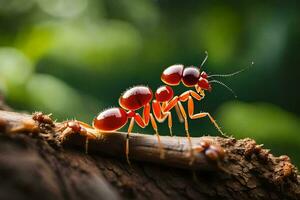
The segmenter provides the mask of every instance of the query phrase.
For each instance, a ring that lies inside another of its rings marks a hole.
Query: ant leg
[[[146,125],[143,118],[139,115],[141,114],[135,113],[134,118],[135,122],[142,128],[144,128]],[[150,119],[150,116],[149,117]]]
[[[188,102],[188,109],[189,117],[192,119],[202,118],[208,116],[210,120],[214,125],[219,132],[220,132],[222,136],[227,137],[229,137],[224,133],[223,133],[221,129],[214,119],[210,114],[211,113],[206,112],[202,112],[195,114],[194,113],[194,103],[192,97],[189,97]]]
[[[172,116],[170,111],[169,111],[165,113],[164,113],[161,119],[157,119],[158,122],[161,123],[163,123],[168,117],[168,126],[169,128],[170,136],[173,136],[172,131]]]
[[[152,105],[154,116],[159,123],[163,123],[166,119],[167,117],[168,119],[168,125],[171,137],[172,135],[172,117],[171,112],[167,111],[168,112],[163,112],[163,108],[161,108],[167,106],[166,105],[165,102],[162,107],[160,105],[160,103],[155,100],[153,100]]]
[[[171,137],[172,135],[173,137],[172,130],[172,117],[171,112],[168,112],[168,125]]]
[[[129,165],[130,165],[129,156],[129,135],[132,131],[134,124],[135,121],[140,127],[144,128],[146,126],[143,118],[137,113],[136,112],[133,118],[132,116],[128,129],[126,139],[126,158]]]
[[[175,106],[175,110],[179,120],[181,123],[185,121],[184,120],[179,108],[177,104]]]
[[[199,93],[202,98],[206,97],[205,96],[205,92],[197,85],[196,84],[195,88],[198,93]]]
[[[189,90],[183,93],[179,96],[179,101],[183,102],[187,101],[190,96],[191,96],[199,101],[203,98],[199,95],[199,94],[192,90]]]
[[[163,159],[165,158],[165,153],[161,142],[159,133],[158,132],[157,125],[154,118],[152,114],[150,112],[150,117],[152,126],[155,131],[156,136],[157,136],[159,148],[160,150],[160,158]]]
[[[185,129],[188,140],[190,147],[190,154],[192,158],[191,162],[190,160],[190,166],[193,163],[194,159],[194,155],[192,145],[192,143],[189,131],[187,117],[186,113],[183,106],[182,105],[180,101],[179,100],[178,104],[182,114],[184,118],[185,125]]]
[[[175,109],[179,122],[183,123],[184,121],[184,120],[181,113],[179,108],[177,104],[174,105]],[[169,104],[167,102],[163,102],[161,107],[162,113],[163,111],[164,109],[165,111],[165,107]]]
[[[67,121],[62,127],[57,130],[62,132],[60,136],[60,140],[64,142],[65,138],[72,134],[77,133],[78,133],[86,138],[85,145],[85,152],[87,155],[88,151],[88,143],[89,139],[96,139],[98,135],[98,133],[94,132],[94,128],[93,128],[89,125],[79,121],[75,120],[71,121]]]
[[[143,114],[144,124],[147,125],[148,125],[150,118],[150,114],[151,108],[149,103],[147,103],[144,107]]]
[[[153,116],[150,112],[149,112],[147,117],[150,118],[152,126],[154,130],[157,137],[160,150],[160,152],[161,156],[160,154],[161,159],[164,159],[164,151],[161,143],[160,138],[157,127],[157,125]],[[142,117],[137,113],[136,113],[134,117],[134,118],[136,122],[140,127],[144,128],[146,125]],[[145,115],[144,117],[146,117]]]
[[[197,100],[199,101],[204,97],[202,97],[197,93],[191,90],[190,91],[190,95]]]
[[[162,110],[161,106],[159,102],[156,101],[158,100],[153,100],[152,103],[152,107],[153,113],[156,119],[160,119],[162,118],[161,116]]]
[[[129,156],[129,135],[131,132],[133,128],[135,119],[133,118],[132,117],[128,128],[128,129],[126,137],[126,150],[125,148],[126,155],[126,159],[128,164],[130,165]]]
[[[190,90],[187,91],[183,93],[179,96],[179,101],[183,102],[187,101],[189,96],[190,96]]]
[[[80,126],[80,131],[79,131],[81,135],[86,136],[85,147],[85,153],[88,154],[88,151],[89,139],[97,139],[98,135],[98,133],[94,132],[94,128],[88,124],[80,121],[75,120],[75,122],[79,124]],[[89,129],[89,134],[88,132]]]
[[[179,97],[178,96],[174,96],[176,97],[172,97],[174,98],[170,100],[167,104],[163,110],[163,112],[165,112],[170,111],[175,105],[176,107],[177,102],[179,101]]]
[[[201,89],[198,85],[195,85],[195,88],[198,93],[200,93]]]

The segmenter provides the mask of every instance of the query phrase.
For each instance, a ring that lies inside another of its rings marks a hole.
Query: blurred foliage
[[[251,103],[251,104],[235,101],[229,102],[222,105],[219,111],[218,117],[226,132],[229,134],[239,138],[251,137],[256,138],[257,142],[265,144],[265,148],[274,148],[274,152],[278,154],[285,152],[299,162],[298,152],[294,149],[299,149],[300,139],[299,135],[300,125],[300,118],[274,105],[265,103]]]
[[[207,94],[207,98],[196,105],[196,110],[210,111],[215,116],[227,132],[237,137],[253,137],[278,154],[290,154],[300,165],[300,158],[296,155],[300,140],[299,130],[300,96],[297,92],[300,70],[299,66],[300,16],[297,1],[268,3],[259,1],[248,3],[231,1],[210,3],[192,0],[188,4],[178,0],[172,1],[135,0],[129,1],[115,0],[0,0],[0,92],[13,107],[22,110],[52,112],[57,119],[76,118],[89,122],[101,110],[110,106],[118,106],[119,95],[130,86],[141,84],[147,85],[154,90],[161,85],[160,76],[163,69],[171,64],[180,63],[187,65],[199,65],[204,57],[205,50],[209,51],[209,58],[204,68],[209,73],[229,73],[247,66],[254,60],[255,65],[245,72],[237,76],[221,80],[233,88],[238,95],[238,101],[231,102],[233,98],[228,91],[217,85],[213,85],[213,93]],[[207,118],[190,121],[192,135],[197,136],[205,134],[218,134]],[[183,133],[183,126],[174,118],[174,129],[178,133]],[[176,95],[186,90],[182,85],[175,88]],[[167,125],[162,123],[159,127],[161,132],[167,132]],[[136,127],[139,132],[149,132],[141,129]]]

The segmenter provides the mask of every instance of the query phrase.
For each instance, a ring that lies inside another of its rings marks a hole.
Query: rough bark
[[[0,112],[0,185],[0,199],[300,199],[300,177],[297,170],[291,163],[287,156],[274,157],[269,151],[256,144],[254,140],[248,139],[237,140],[233,138],[207,137],[193,138],[193,144],[197,144],[204,140],[208,140],[217,145],[221,146],[225,151],[224,159],[219,159],[215,162],[200,154],[199,161],[190,166],[187,160],[188,156],[183,152],[189,152],[184,138],[161,137],[164,145],[173,144],[176,139],[179,145],[168,146],[177,153],[178,158],[185,160],[182,165],[171,161],[175,156],[166,154],[166,158],[169,162],[160,159],[155,136],[144,136],[140,134],[133,134],[130,141],[132,163],[129,167],[122,153],[124,145],[113,145],[114,141],[124,142],[124,133],[113,133],[104,140],[90,140],[89,145],[89,154],[84,154],[85,137],[75,133],[71,135],[65,141],[58,140],[62,132],[58,130],[62,123],[54,123],[48,118],[38,118],[18,113]],[[153,152],[150,156],[148,152]]]

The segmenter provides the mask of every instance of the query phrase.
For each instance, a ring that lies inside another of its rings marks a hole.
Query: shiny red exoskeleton
[[[162,159],[164,156],[164,152],[160,142],[160,140],[156,122],[151,112],[151,106],[150,104],[153,97],[152,91],[149,87],[143,86],[136,86],[129,89],[123,93],[119,99],[119,103],[122,108],[110,108],[102,112],[94,119],[93,123],[93,127],[102,132],[112,132],[120,129],[127,124],[129,118],[130,120],[126,142],[126,155],[128,162],[129,148],[129,135],[133,128],[135,122],[141,127],[143,128],[151,122],[151,124],[158,138]],[[156,91],[155,96],[159,102],[164,102],[170,100],[173,96],[173,90],[168,86],[162,86]],[[164,121],[169,114],[162,114],[164,115],[155,114],[155,118],[160,122]],[[136,112],[138,109],[143,109],[143,116]],[[172,123],[168,123],[171,131]],[[169,116],[169,122],[170,122],[171,118]],[[167,91],[164,90],[168,87]]]
[[[117,107],[108,109],[100,113],[93,121],[93,127],[101,132],[112,132],[118,130],[128,123],[129,118],[130,120],[126,142],[126,157],[128,161],[129,149],[129,135],[133,129],[134,123],[136,123],[143,128],[151,122],[151,124],[157,136],[161,154],[161,158],[163,158],[164,154],[157,128],[156,120],[159,122],[164,122],[168,117],[168,124],[170,131],[171,136],[172,134],[172,116],[170,111],[174,108],[176,109],[178,116],[183,118],[186,132],[191,148],[191,155],[193,154],[192,145],[189,132],[187,117],[188,116],[193,119],[208,117],[221,134],[224,135],[217,123],[208,112],[202,112],[194,114],[194,99],[199,101],[205,97],[205,91],[211,91],[212,89],[211,83],[218,83],[230,89],[223,83],[216,80],[209,80],[209,78],[216,76],[226,77],[239,73],[241,71],[225,75],[210,75],[209,77],[205,71],[200,72],[200,67],[185,67],[180,64],[173,65],[165,69],[162,74],[161,79],[166,85],[159,87],[156,91],[154,95],[149,87],[143,86],[136,86],[129,89],[123,93],[119,99],[120,108]],[[173,90],[171,86],[179,85],[181,81],[186,87],[195,87],[195,91],[190,89],[178,96],[174,96]],[[180,102],[188,101],[188,115]],[[135,111],[143,109],[142,116]],[[201,65],[202,67],[208,57],[206,56]]]
[[[182,102],[188,101],[188,116],[192,119],[202,118],[208,116],[210,120],[215,126],[222,135],[224,135],[220,128],[216,122],[208,112],[203,112],[194,114],[194,103],[193,98],[199,101],[205,97],[205,91],[211,91],[212,89],[211,82],[215,82],[213,81],[209,82],[208,79],[209,77],[205,71],[200,72],[200,67],[195,67],[193,66],[189,67],[185,67],[181,64],[177,64],[168,67],[164,70],[161,76],[161,80],[167,85],[174,86],[179,85],[181,81],[186,87],[195,87],[195,91],[189,89],[189,90],[185,92],[178,96],[174,96],[162,110],[162,112],[168,111],[174,107],[174,105],[178,104],[185,123],[185,127],[188,138],[191,138],[188,130],[188,126],[187,115],[181,103]],[[201,65],[203,65],[207,58],[207,56]]]
[[[211,86],[208,80],[207,81],[208,76],[206,72],[204,71],[200,73],[200,68],[194,67],[195,66],[188,67],[184,67],[184,66],[180,64],[176,64],[169,67],[164,70],[161,77],[161,80],[168,85],[174,86],[179,85],[181,81],[186,87],[193,87],[202,88],[200,89],[211,91]]]
[[[128,114],[123,109],[119,108],[111,108],[102,112],[94,119],[94,123],[93,126],[102,131],[107,132],[105,131],[109,132],[117,130],[121,128],[127,123],[128,119]]]
[[[194,114],[194,99],[198,101],[202,100],[205,96],[205,91],[211,91],[212,89],[211,83],[215,82],[220,84],[230,89],[226,85],[221,82],[215,80],[209,81],[208,78],[215,76],[230,76],[234,74],[224,75],[214,75],[208,76],[205,71],[200,71],[201,66],[203,66],[207,58],[207,54],[200,67],[188,66],[190,67],[185,67],[181,64],[177,64],[167,67],[163,72],[161,76],[161,80],[169,86],[163,86],[165,92],[171,90],[170,86],[174,86],[178,85],[182,82],[184,86],[189,88],[194,87],[195,91],[190,89],[178,96],[170,97],[167,101],[163,102],[161,106],[158,102],[158,99],[153,101],[153,111],[155,115],[170,114],[170,110],[174,107],[178,106],[180,110],[182,116],[184,120],[186,134],[190,144],[192,150],[192,144],[190,136],[187,117],[194,119],[208,117],[220,133],[225,136],[225,135],[209,112],[202,112]],[[188,101],[188,116],[181,102],[186,102],[184,101]],[[191,150],[191,154],[193,153]]]

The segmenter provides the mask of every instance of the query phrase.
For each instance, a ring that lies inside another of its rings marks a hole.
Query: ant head
[[[204,90],[208,90],[210,92],[212,89],[211,85],[207,79],[208,77],[207,73],[204,71],[203,70],[198,81],[198,83],[197,83],[200,88]]]

